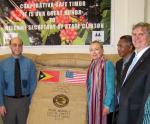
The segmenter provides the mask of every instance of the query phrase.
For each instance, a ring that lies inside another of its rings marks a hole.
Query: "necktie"
[[[14,75],[15,89],[15,96],[18,97],[22,95],[21,86],[21,79],[20,70],[19,59],[15,59],[15,70]]]
[[[130,65],[133,61],[133,60],[135,57],[135,52],[134,51],[132,55],[131,56],[131,57],[127,63],[125,63],[124,68],[123,67],[121,74],[122,72],[121,77],[121,87],[122,87],[125,81],[127,76],[127,72]],[[117,95],[118,101],[119,104],[120,91],[120,88],[119,91]],[[134,62],[134,64],[135,64],[135,63]],[[129,72],[128,71],[128,73],[129,73]]]
[[[127,63],[128,62],[124,63],[123,64],[121,72],[121,81],[123,81],[125,73],[126,73],[126,69]]]

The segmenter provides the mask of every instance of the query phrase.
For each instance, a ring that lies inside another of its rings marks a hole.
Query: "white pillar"
[[[150,0],[145,0],[145,21],[149,23],[150,23]]]

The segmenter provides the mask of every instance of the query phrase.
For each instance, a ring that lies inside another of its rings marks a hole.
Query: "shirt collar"
[[[123,64],[126,64],[129,60],[131,56],[133,53],[131,53],[128,57],[124,58],[123,59]]]
[[[17,59],[21,60],[23,58],[22,54],[19,58],[14,58],[16,57],[11,56],[12,60],[15,61],[15,59]]]
[[[139,52],[137,53],[136,49],[135,51],[135,56],[139,59],[145,52],[149,47],[150,49],[150,46],[147,46],[147,47],[143,49]]]

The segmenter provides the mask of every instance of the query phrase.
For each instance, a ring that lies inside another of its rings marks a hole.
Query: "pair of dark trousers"
[[[3,118],[3,123],[6,124],[26,124],[28,114],[29,110],[29,106],[30,102],[29,97],[15,98],[11,98],[6,96],[5,98],[4,96],[4,103],[6,110],[6,114]]]

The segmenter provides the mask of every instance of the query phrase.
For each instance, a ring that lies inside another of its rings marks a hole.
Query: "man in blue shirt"
[[[11,55],[10,57],[5,59],[0,62],[0,65],[2,69],[3,73],[3,80],[0,84],[0,113],[2,117],[4,124],[26,124],[26,122],[29,110],[30,101],[36,87],[36,69],[34,64],[31,60],[27,58],[22,55],[23,47],[23,43],[19,37],[16,37],[11,39],[9,46],[11,50]],[[20,66],[16,68],[16,63],[18,63],[17,66]],[[17,69],[17,73],[16,71]]]

